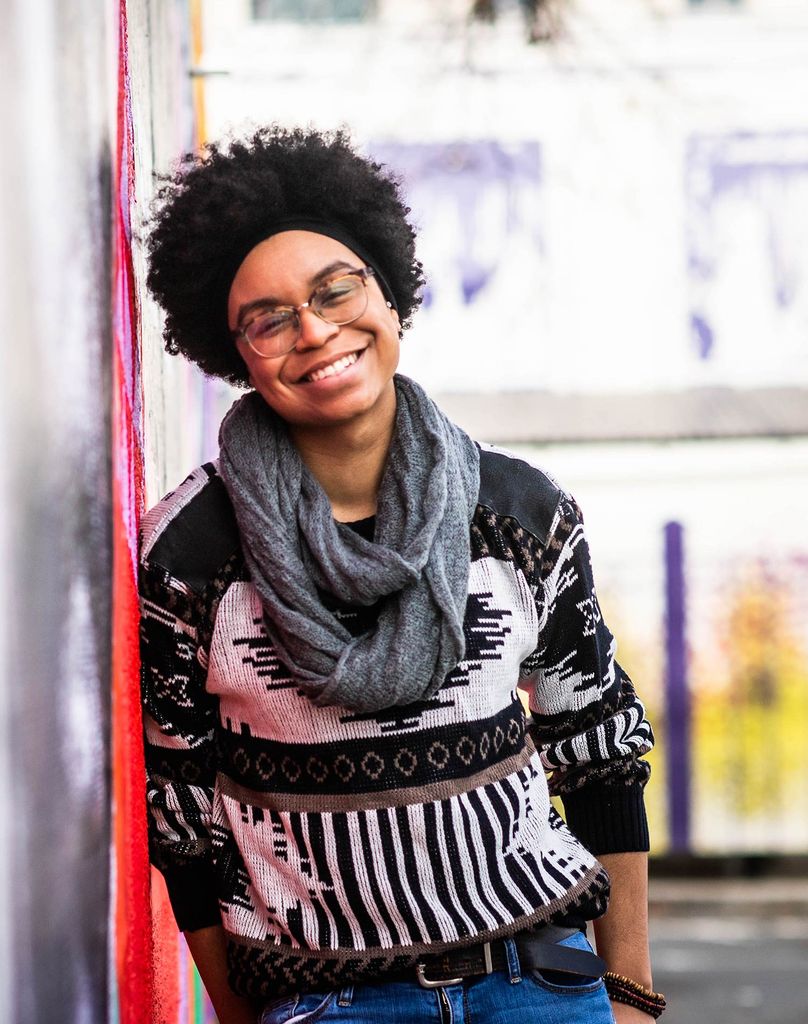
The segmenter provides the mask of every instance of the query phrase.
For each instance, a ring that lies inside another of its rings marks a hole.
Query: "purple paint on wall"
[[[739,238],[728,225],[739,226],[739,217],[758,226],[764,271],[751,278],[749,283],[765,292],[774,308],[787,314],[794,310],[801,291],[808,289],[808,274],[801,249],[792,239],[798,217],[804,216],[805,196],[808,191],[808,137],[803,133],[735,133],[722,136],[695,136],[689,140],[686,157],[687,222],[687,264],[691,287],[690,329],[693,346],[700,359],[709,360],[722,346],[732,342],[732,337],[721,337],[716,324],[719,303],[732,301],[742,306],[752,299],[753,286],[741,295],[738,288],[721,290],[719,281],[725,261],[736,256]]]
[[[699,356],[703,359],[709,358],[714,342],[713,332],[705,318],[696,313],[691,313],[691,329],[692,335],[696,343]]]
[[[508,144],[497,141],[477,140],[468,142],[420,143],[377,142],[371,146],[373,156],[390,167],[403,179],[405,192],[421,236],[428,240],[430,231],[444,229],[447,213],[457,219],[450,232],[453,248],[450,260],[457,273],[444,275],[445,280],[457,279],[463,304],[469,306],[481,299],[494,278],[504,251],[517,232],[528,232],[533,246],[539,253],[543,252],[543,240],[532,200],[540,187],[542,178],[540,145],[533,141]],[[427,309],[435,302],[437,285],[433,278],[424,290],[423,303]],[[501,213],[492,218],[489,204],[493,200]],[[449,241],[444,233],[443,246]]]
[[[665,691],[667,734],[667,771],[670,844],[673,851],[684,852],[688,850],[690,838],[690,708],[687,667],[686,617],[686,599],[683,526],[676,522],[667,522],[664,529],[665,567],[665,627],[666,683]]]

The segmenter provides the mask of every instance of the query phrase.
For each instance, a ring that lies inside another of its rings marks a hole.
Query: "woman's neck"
[[[303,461],[323,488],[330,502],[335,520],[343,522],[356,521],[375,514],[378,494],[392,437],[395,419],[393,415],[384,429],[380,429],[377,421],[369,430],[369,425],[352,423],[329,427],[327,431],[311,431],[292,428],[291,435]]]

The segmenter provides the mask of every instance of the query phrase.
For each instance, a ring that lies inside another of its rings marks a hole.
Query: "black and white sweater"
[[[465,657],[431,700],[370,714],[311,704],[279,659],[263,627],[261,602],[246,570],[231,505],[213,464],[200,467],[148,514],[143,522],[141,574],[143,693],[152,861],[164,872],[179,928],[191,930],[221,922],[228,936],[231,985],[242,994],[261,997],[302,989],[320,989],[414,964],[422,953],[512,934],[536,922],[598,916],[605,909],[609,879],[592,854],[648,849],[642,790],[650,768],[640,757],[653,746],[652,732],[631,683],[614,659],[614,642],[599,612],[579,509],[551,479],[519,458],[483,448],[479,502],[472,524]],[[370,627],[374,610],[351,608],[324,594],[323,599],[354,633]],[[549,792],[562,796],[567,825],[550,803]],[[532,716],[526,719],[516,686],[527,689]]]

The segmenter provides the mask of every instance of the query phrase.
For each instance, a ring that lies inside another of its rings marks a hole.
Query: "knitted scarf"
[[[317,705],[341,705],[366,713],[430,698],[465,654],[463,630],[470,560],[469,526],[477,503],[479,483],[479,451],[474,442],[445,416],[416,383],[398,374],[395,379],[397,401],[394,433],[378,496],[374,539],[370,542],[346,525],[335,522],[326,493],[302,461],[283,421],[255,391],[239,399],[225,417],[220,430],[220,471],[235,510],[247,564],[263,604],[265,627],[280,657],[310,699]],[[370,606],[380,602],[375,628],[355,638],[323,604],[318,588],[348,603]]]

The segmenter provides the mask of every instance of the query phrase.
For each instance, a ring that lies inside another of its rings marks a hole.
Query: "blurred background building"
[[[653,706],[661,738],[651,790],[656,853],[798,853],[808,844],[808,623],[808,246],[808,121],[808,9],[795,3],[664,0],[505,2],[358,0],[204,0],[198,74],[204,82],[205,133],[213,139],[269,121],[350,128],[361,145],[401,176],[418,225],[427,281],[424,308],[404,341],[402,369],[420,380],[476,438],[528,451],[575,493],[587,516],[604,608],[618,636],[623,659]]]
[[[134,575],[138,515],[201,461],[215,456],[218,423],[234,394],[162,352],[160,315],[145,293],[142,239],[158,176],[199,143],[271,121],[351,129],[358,143],[400,175],[417,221],[428,287],[401,362],[476,438],[526,452],[570,488],[584,508],[604,615],[619,639],[619,655],[650,704],[659,739],[649,791],[656,869],[718,875],[780,870],[769,891],[741,882],[728,910],[714,881],[684,890],[663,881],[654,889],[658,984],[681,985],[683,1002],[669,1012],[670,1023],[804,1024],[806,1019],[808,799],[808,183],[808,7],[799,0],[112,0],[105,3],[9,0],[0,45],[0,137],[12,141],[0,166],[0,327],[3,333],[0,414],[5,459],[0,470],[0,762],[15,784],[0,789],[0,983],[11,1024],[43,1021],[199,1024],[211,1017],[183,944],[177,940],[158,877],[149,877],[142,824]],[[739,955],[750,956],[765,941],[772,962],[739,975]]]

